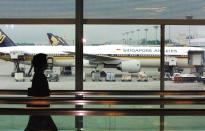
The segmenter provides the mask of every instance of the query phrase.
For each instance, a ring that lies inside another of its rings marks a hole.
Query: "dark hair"
[[[43,68],[43,66],[47,64],[47,55],[42,53],[38,53],[40,54],[36,54],[33,58],[32,61],[32,65],[33,65],[35,69],[35,67],[38,68]]]

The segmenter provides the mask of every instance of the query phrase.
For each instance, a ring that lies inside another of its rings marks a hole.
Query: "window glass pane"
[[[74,74],[75,70],[73,67],[75,66],[74,59],[74,55],[67,52],[74,50],[75,26],[73,25],[1,25],[0,43],[0,73],[1,89],[27,89],[31,86],[34,73],[33,68],[30,73],[29,72],[31,65],[31,61],[34,55],[40,53],[47,54],[48,69],[46,69],[44,73],[48,79],[50,90],[58,90],[62,89],[71,90],[75,89],[75,84],[74,80],[75,78]],[[28,76],[28,72],[31,76]]]
[[[169,90],[169,89],[178,90],[204,90],[205,85],[203,84],[204,78],[204,56],[205,41],[204,36],[205,36],[204,32],[205,28],[204,26],[180,25],[169,25],[167,26],[166,27],[166,36],[165,45],[166,43],[165,51],[166,49],[165,56],[165,81],[165,88]]]
[[[160,59],[160,55],[159,26],[155,25],[85,25],[84,28],[84,78],[84,89],[97,90],[155,90],[159,89],[160,82],[159,81],[160,71],[159,73]]]
[[[203,122],[205,118],[204,116],[166,116],[165,119],[165,130],[168,131],[194,131],[192,130],[199,131],[203,131],[205,128]]]
[[[201,19],[205,18],[205,15],[203,15],[205,10],[204,0],[125,0],[103,0],[99,1],[95,0],[84,0],[85,8],[84,6],[85,14],[85,18],[111,18],[118,19],[116,18],[133,19],[186,19],[187,16],[191,16],[195,19]],[[187,6],[182,6],[182,5],[186,5]]]
[[[129,131],[127,130],[133,131],[137,130],[146,131],[155,131],[159,130],[159,126],[160,122],[159,120],[159,116],[91,116],[88,116],[84,117],[84,128],[87,130],[100,130],[107,131],[111,130],[124,131]]]
[[[74,18],[75,16],[75,0],[62,0],[58,1],[54,0],[34,0],[36,1],[30,0],[1,0],[0,9],[0,14],[1,18]]]
[[[0,130],[3,131],[23,131],[26,127],[28,123],[29,119],[29,116],[25,115],[11,115],[13,116],[8,115],[4,115],[0,117],[0,122],[1,120],[0,126]],[[51,117],[53,120],[59,131],[67,130],[68,131],[75,131],[75,120],[74,116],[51,116]]]

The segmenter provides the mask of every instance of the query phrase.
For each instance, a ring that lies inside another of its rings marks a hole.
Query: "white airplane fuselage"
[[[160,65],[160,47],[137,47],[133,46],[113,45],[102,45],[98,46],[84,46],[84,54],[90,54],[98,56],[106,56],[113,57],[122,61],[129,60],[139,60],[140,62],[141,67],[159,67]],[[13,46],[9,47],[0,47],[0,52],[4,54],[11,54],[11,52],[21,52],[27,56],[25,60],[21,62],[26,64],[30,64],[31,58],[34,55],[40,53],[44,53],[54,58],[53,59],[54,65],[59,66],[75,66],[75,61],[74,57],[75,53],[75,46]],[[205,49],[194,47],[165,47],[165,62],[168,57],[172,57],[176,58],[176,65],[182,67],[188,67],[188,51],[191,50],[203,50]],[[89,64],[89,60],[84,59],[84,65],[87,66],[93,66]]]

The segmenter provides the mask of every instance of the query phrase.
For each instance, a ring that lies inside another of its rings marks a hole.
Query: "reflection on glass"
[[[111,90],[148,90],[159,89],[159,77],[160,72],[158,71],[160,64],[160,44],[159,37],[160,37],[158,25],[85,25],[84,31],[84,38],[86,41],[84,44],[84,89]]]
[[[165,83],[165,88],[168,90],[203,90],[204,88],[203,82],[204,70],[204,49],[205,45],[204,44],[205,40],[204,35],[204,26],[196,26],[184,25],[186,26],[168,25],[170,26],[166,26],[166,31],[165,50],[165,80],[167,80]]]
[[[187,19],[187,16],[192,16],[193,19],[204,19],[205,17],[204,13],[205,9],[203,0],[150,0],[145,1],[137,0],[105,0],[101,1],[91,0],[84,0],[84,17],[87,18],[93,18],[98,19],[102,18],[113,19]],[[186,5],[182,9],[181,5]]]
[[[0,9],[0,14],[1,18],[74,18],[75,16],[75,0],[63,0],[59,1],[53,0],[42,0],[44,1],[38,0],[35,1],[31,0],[26,0],[28,1],[22,0],[11,0],[9,1],[5,0],[1,0]]]

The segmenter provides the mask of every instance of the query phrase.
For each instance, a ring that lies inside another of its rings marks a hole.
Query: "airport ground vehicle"
[[[111,72],[107,72],[106,75],[105,80],[108,81],[115,81],[116,80],[115,75],[115,73]]]
[[[11,77],[14,77],[15,75],[15,73],[23,73],[25,77],[25,75],[27,75],[25,71],[25,68],[19,68],[19,71],[17,72],[13,72],[11,73]]]
[[[72,75],[72,71],[70,67],[64,67],[62,71],[61,70],[61,74],[62,74],[66,76],[67,75]]]
[[[174,78],[180,76],[180,73],[174,73],[172,77],[171,78],[172,81],[174,81]]]
[[[100,74],[100,73],[101,72],[97,71],[95,73],[94,71],[91,75],[92,79],[92,81],[102,81]]]
[[[48,75],[47,78],[47,79],[49,82],[54,81],[56,82],[59,81],[59,75],[57,74],[52,74],[52,73]]]
[[[14,76],[16,82],[21,81],[25,81],[24,74],[23,72],[18,72],[20,73],[15,73]]]
[[[139,72],[138,74],[137,81],[148,81],[148,75],[144,72]]]
[[[49,82],[54,81],[56,82],[59,81],[59,75],[52,72],[54,71],[51,70],[45,70],[45,72],[44,73],[47,78],[47,79]]]
[[[51,81],[58,82],[59,80],[59,75],[58,74],[50,73],[52,74],[47,74],[46,76],[48,81],[51,82]],[[32,75],[30,78],[30,81],[32,81],[33,77]]]
[[[194,82],[198,81],[198,77],[193,74],[178,74],[174,76],[174,82],[180,83],[181,82]]]
[[[125,72],[123,73],[122,74],[121,81],[132,81],[132,77],[131,73]]]

